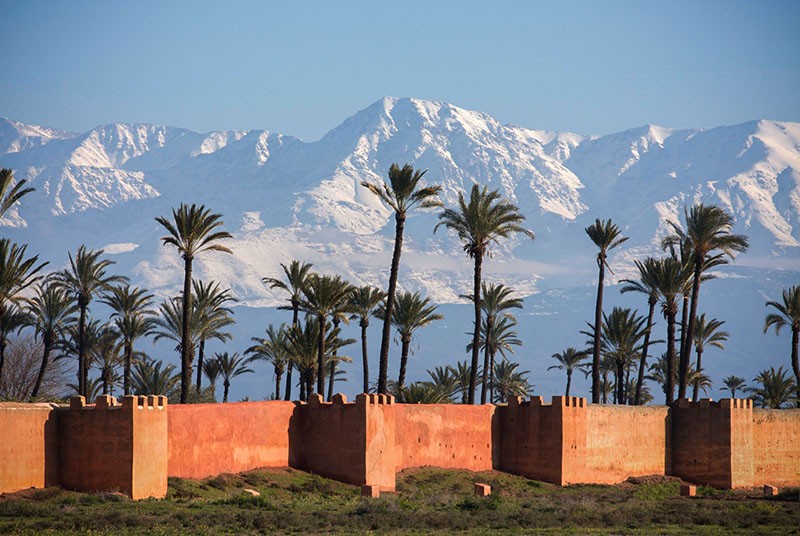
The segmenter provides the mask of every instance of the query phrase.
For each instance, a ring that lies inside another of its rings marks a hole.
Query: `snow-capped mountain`
[[[24,243],[58,268],[79,245],[104,249],[135,282],[165,296],[178,293],[182,275],[179,256],[158,242],[164,231],[154,220],[182,202],[200,202],[223,215],[235,255],[205,254],[196,261],[196,276],[215,279],[230,287],[245,306],[274,306],[285,298],[262,285],[261,277],[279,275],[280,264],[296,259],[312,262],[319,272],[337,272],[356,284],[386,285],[395,219],[360,182],[383,180],[393,162],[427,169],[426,180],[443,186],[443,201],[449,206],[475,182],[500,191],[519,205],[537,239],[518,238],[497,246],[485,267],[488,280],[503,280],[525,295],[588,284],[595,279],[594,248],[582,229],[596,218],[612,218],[631,239],[615,251],[610,262],[616,279],[632,275],[632,259],[656,253],[670,221],[680,221],[684,206],[699,201],[722,205],[736,220],[735,232],[749,235],[752,248],[735,263],[752,271],[734,276],[759,282],[769,274],[774,284],[757,292],[775,299],[774,291],[787,281],[800,281],[800,124],[762,120],[704,130],[675,130],[649,125],[602,137],[549,132],[502,124],[482,112],[465,110],[451,104],[413,99],[384,98],[349,118],[314,143],[262,130],[197,133],[179,128],[137,124],[108,124],[80,134],[0,119],[0,164],[37,189],[0,221],[3,234]],[[414,214],[408,220],[399,286],[421,291],[440,303],[455,303],[470,288],[470,267],[455,237],[442,230],[433,235],[436,212]],[[762,320],[763,301],[754,317]]]

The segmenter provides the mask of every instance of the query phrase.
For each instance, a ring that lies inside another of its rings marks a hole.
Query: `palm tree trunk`
[[[282,371],[276,368],[275,371],[276,376],[275,393],[275,400],[280,400],[281,398],[281,387]]]
[[[123,387],[123,391],[126,396],[131,394],[130,383],[131,370],[133,349],[133,345],[132,341],[126,338],[124,342],[124,358]]]
[[[647,329],[644,337],[637,378],[637,382],[634,397],[634,405],[641,405],[641,398],[642,386],[644,379],[646,367],[646,363],[649,346],[650,338],[652,330],[654,313],[657,300],[652,298],[648,300],[649,304],[649,309],[647,325]]]
[[[49,355],[51,350],[51,345],[48,340],[44,340],[43,343],[44,348],[43,351],[42,364],[39,371],[33,390],[30,397],[30,401],[33,402],[38,395],[45,374],[49,359]]]
[[[481,318],[481,294],[482,266],[483,252],[480,251],[475,254],[474,261],[473,300],[474,304],[474,323],[472,353],[468,399],[468,404],[474,404],[475,400],[475,392],[477,380],[477,371],[479,364],[479,349]]]
[[[324,315],[318,315],[319,326],[318,347],[317,380],[317,393],[324,397],[325,387],[325,371],[324,366],[325,344],[326,319]]]
[[[398,379],[397,396],[402,396],[402,392],[405,386],[406,369],[410,344],[410,339],[406,339],[406,337],[401,337],[401,352],[400,369]]]
[[[86,306],[80,298],[79,300],[79,305],[80,309],[78,331],[78,386],[79,394],[88,399],[87,379],[88,375],[85,371],[86,367],[85,350],[85,336],[86,314]]]
[[[687,326],[685,341],[680,363],[679,390],[679,398],[685,398],[690,357],[693,343],[693,336],[698,304],[701,279],[704,258],[695,259],[694,278],[691,299],[691,304]]]
[[[624,364],[625,364],[623,360],[617,359],[616,362],[616,403],[620,405],[624,405],[625,399],[625,378]]]
[[[566,386],[565,397],[569,397],[571,382],[572,370],[568,369],[567,370],[567,381]]]
[[[623,392],[624,396],[622,404],[626,405],[630,405],[630,381],[631,365],[629,361],[625,370],[625,382],[623,388]]]
[[[598,254],[598,263],[599,269],[594,328],[593,352],[592,371],[592,403],[599,403],[600,399],[600,365],[602,318],[602,311],[604,283],[605,256],[602,252]],[[605,404],[605,390],[603,396]]]
[[[299,399],[302,401],[307,401],[306,393],[305,389],[306,383],[304,375],[301,372],[300,377],[299,385],[300,393]]]
[[[379,363],[378,394],[386,394],[387,390],[388,366],[388,357],[390,341],[390,332],[392,315],[394,304],[401,252],[403,241],[403,235],[405,219],[405,215],[401,213],[396,213],[395,217],[396,221],[396,226],[395,241],[388,288],[386,299],[384,323],[382,330],[382,336]]]
[[[0,337],[0,382],[2,379],[2,375],[4,366],[6,345],[5,337]],[[79,377],[80,379],[80,372]]]
[[[336,360],[334,355],[334,359],[330,362],[330,368],[328,380],[328,392],[326,400],[329,402],[332,401],[334,386],[336,367]]]
[[[184,404],[188,402],[189,389],[191,382],[191,362],[193,357],[190,353],[190,328],[189,324],[190,320],[192,295],[191,294],[192,268],[192,256],[184,255],[185,274],[182,301],[182,323],[181,346],[181,384],[180,403]]]
[[[484,363],[482,376],[481,399],[481,404],[486,404],[486,397],[488,376],[490,365],[490,352],[489,337],[492,332],[492,320],[487,317],[486,333],[484,337],[486,343],[484,350]]]
[[[367,340],[367,335],[368,321],[363,320],[360,322],[361,332],[362,351],[363,373],[363,393],[369,393],[369,372]]]
[[[291,401],[292,379],[293,362],[290,359],[287,366],[287,371],[285,391],[285,395],[284,399],[287,401]],[[292,301],[293,315],[293,319],[292,326],[297,328],[298,324],[299,304],[294,298]],[[304,399],[301,393],[300,400]],[[301,382],[301,392],[302,388],[302,379]]]
[[[495,360],[495,353],[494,351],[490,353],[490,376],[489,380],[490,396],[490,401],[494,402],[495,398],[494,374]]]
[[[693,390],[692,401],[697,403],[699,394],[699,376],[693,381]],[[697,360],[697,367],[696,371],[698,376],[702,371],[701,361],[702,357],[703,350],[696,348]]]
[[[667,321],[667,366],[665,382],[666,382],[665,388],[666,400],[666,404],[672,404],[673,400],[673,391],[674,389],[673,378],[675,351],[675,319],[676,313],[673,311],[669,311]]]
[[[196,381],[196,392],[199,394],[201,390],[201,383],[202,371],[204,360],[204,352],[205,340],[201,339],[199,344],[198,355],[198,359]]]
[[[313,375],[310,373],[307,374],[306,383],[306,389],[305,393],[306,399],[304,400],[308,401],[313,391]]]
[[[227,403],[228,401],[228,397],[230,384],[229,380],[226,379],[223,384],[224,388],[223,403]]]
[[[607,370],[602,373],[602,384],[601,382],[602,390],[602,403],[607,405],[608,401],[608,374]]]
[[[800,327],[792,327],[792,333],[791,362],[796,381],[796,385],[799,390],[800,388],[800,364],[798,356],[798,349],[800,338]],[[800,408],[800,398],[797,403],[797,407]]]
[[[682,309],[680,334],[681,334],[679,346],[678,351],[678,355],[682,357],[685,346],[685,338],[687,326],[689,305],[689,300],[690,296],[687,294],[683,294],[683,307]]]

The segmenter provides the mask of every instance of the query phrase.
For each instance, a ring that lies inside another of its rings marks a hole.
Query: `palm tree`
[[[219,364],[216,360],[212,359],[210,360],[206,360],[203,364],[203,372],[205,376],[209,383],[209,387],[213,396],[215,396],[216,388],[216,382],[220,374]]]
[[[419,293],[402,292],[396,296],[396,303],[392,315],[392,325],[396,328],[401,344],[401,356],[400,367],[396,391],[401,392],[405,386],[405,380],[408,357],[413,336],[417,329],[427,326],[434,321],[444,319],[443,315],[435,312],[438,306],[430,305],[430,298],[422,298]],[[375,316],[383,321],[386,312],[385,304],[382,304],[378,309]]]
[[[337,332],[341,331],[339,327],[342,322],[349,324],[349,315],[352,311],[349,307],[349,300],[355,287],[349,286],[348,293],[334,308],[331,312],[331,317],[333,328]],[[332,358],[329,363],[328,382],[329,380],[327,400],[329,402],[332,400],[335,382],[340,380],[345,381],[344,377],[337,379],[337,367],[340,361],[347,362],[353,362],[349,357],[341,358],[338,355],[338,347],[332,351]]]
[[[680,358],[683,371],[687,369],[685,365],[689,360],[694,334],[701,280],[709,257],[713,257],[715,252],[719,252],[731,259],[735,258],[735,253],[747,251],[749,245],[747,237],[731,233],[733,218],[721,208],[715,205],[696,204],[690,209],[684,209],[686,228],[685,232],[677,223],[669,222],[675,234],[665,239],[664,244],[685,242],[691,247],[693,267],[691,302],[688,324],[686,328],[684,349]],[[686,398],[686,378],[682,375],[679,381],[679,398]]]
[[[639,280],[632,280],[624,279],[620,281],[624,285],[620,288],[621,293],[632,292],[638,292],[646,295],[648,300],[648,313],[646,329],[639,364],[637,378],[635,385],[635,392],[633,400],[633,405],[638,405],[643,404],[642,397],[642,389],[644,387],[644,381],[648,351],[650,346],[650,338],[652,334],[654,312],[659,297],[658,290],[650,286],[648,282],[652,282],[653,278],[652,274],[656,268],[657,259],[650,257],[643,261],[635,260],[634,262],[637,268],[639,275]]]
[[[72,316],[79,309],[69,298],[65,290],[54,283],[37,286],[36,293],[26,308],[28,324],[35,329],[36,336],[41,339],[43,351],[42,362],[30,399],[35,400],[39,392],[48,366],[51,353],[57,344],[65,335],[69,327],[73,325],[76,319]]]
[[[119,364],[124,361],[124,357],[121,355],[122,345],[118,339],[118,334],[109,326],[107,325],[102,327],[91,350],[92,356],[92,362],[97,363],[100,373],[100,379],[102,386],[102,395],[113,393],[113,387],[119,379],[116,369]]]
[[[502,198],[498,190],[489,192],[486,186],[482,189],[475,183],[471,190],[469,204],[465,200],[463,192],[459,193],[457,209],[445,209],[439,216],[440,221],[434,229],[434,233],[441,226],[456,232],[463,245],[466,255],[474,260],[473,297],[474,313],[471,372],[468,402],[473,405],[474,401],[478,367],[482,301],[481,292],[483,259],[489,252],[489,247],[492,242],[498,243],[502,239],[510,238],[514,233],[521,233],[533,238],[533,233],[520,225],[525,219],[514,204]]]
[[[85,390],[87,385],[89,365],[86,353],[86,338],[87,312],[92,299],[97,295],[108,290],[115,284],[127,283],[127,278],[123,276],[111,275],[107,273],[108,268],[115,263],[107,259],[99,259],[104,250],[87,250],[83,244],[78,250],[76,255],[69,254],[70,267],[57,273],[53,277],[55,282],[75,297],[79,310],[78,335],[77,343],[78,357],[78,386],[84,396],[89,392]]]
[[[196,390],[199,394],[201,390],[202,369],[204,360],[206,341],[214,339],[224,342],[232,338],[229,332],[223,331],[224,328],[235,323],[232,317],[234,312],[223,304],[237,301],[230,294],[230,289],[221,289],[219,283],[213,282],[207,284],[198,280],[193,280],[192,285],[194,295],[193,300],[194,313],[198,319],[197,323],[198,367],[196,379]]]
[[[263,360],[272,364],[274,369],[275,379],[275,400],[281,400],[281,382],[283,373],[290,361],[288,347],[288,333],[289,329],[286,324],[282,324],[276,329],[271,323],[266,329],[266,338],[251,337],[251,341],[255,343],[244,352],[251,355],[251,360]]]
[[[599,271],[594,326],[601,326],[605,270],[607,266],[607,252],[625,242],[629,238],[621,236],[621,231],[610,219],[603,221],[596,219],[595,223],[585,228],[586,233],[592,241],[599,249],[596,259]],[[600,330],[595,330],[593,344],[592,379],[592,403],[600,403],[600,381],[601,335]]]
[[[494,366],[494,357],[498,349],[499,339],[495,325],[499,316],[503,315],[508,319],[515,319],[508,309],[522,309],[523,299],[512,297],[513,290],[502,284],[492,284],[488,285],[482,284],[482,291],[483,295],[482,306],[484,315],[483,334],[484,357],[481,396],[481,404],[486,404],[487,376],[487,370],[493,372]],[[509,327],[507,322],[503,329],[507,333]],[[522,344],[515,338],[516,342],[511,344]],[[511,349],[506,343],[503,347]],[[491,385],[493,378],[488,378]],[[494,341],[488,345],[486,341]],[[507,337],[506,342],[511,341]]]
[[[489,355],[488,366],[494,369],[495,357],[498,352],[504,357],[508,357],[507,352],[513,355],[515,346],[521,346],[522,344],[515,329],[517,322],[511,314],[507,316],[501,316],[499,320],[495,320],[490,329],[487,323],[487,318],[482,319],[480,343],[482,349]],[[492,370],[489,374],[489,387],[492,392],[494,389],[494,375]],[[472,341],[467,346],[468,353],[472,348]],[[482,374],[478,375],[482,377],[487,376],[485,369]],[[490,396],[491,401],[494,396]]]
[[[303,290],[304,297],[300,307],[308,313],[316,316],[319,326],[318,338],[317,379],[317,393],[324,395],[325,365],[327,325],[327,318],[336,312],[340,306],[349,296],[352,286],[339,276],[313,274],[309,278],[308,284]]]
[[[548,367],[548,370],[555,369],[566,371],[567,379],[565,396],[569,398],[572,374],[574,370],[580,367],[585,361],[588,356],[589,352],[586,350],[579,351],[571,346],[562,352],[553,354],[552,357],[557,360],[559,364]]]
[[[286,277],[286,282],[273,278],[263,278],[262,281],[271,287],[284,290],[289,293],[289,307],[293,313],[292,327],[298,326],[298,317],[300,309],[302,294],[302,289],[308,284],[308,278],[311,274],[312,264],[293,260],[288,267],[282,263],[281,266]],[[285,400],[291,400],[292,368],[293,368],[291,360],[288,365],[287,371]],[[283,306],[278,308],[283,310]]]
[[[157,361],[151,358],[146,358],[135,362],[132,372],[132,390],[135,394],[142,395],[153,395],[172,396],[178,385],[180,380],[180,376],[174,373],[175,369],[175,365],[170,364],[166,365],[161,361]]]
[[[721,390],[729,390],[731,393],[731,398],[735,398],[736,392],[738,390],[742,390],[746,391],[746,379],[733,375],[731,375],[723,379],[723,384],[726,386]]]
[[[150,308],[152,304],[153,296],[143,289],[126,285],[112,287],[106,292],[101,301],[110,307],[113,311],[111,317],[118,333],[122,339],[124,359],[123,384],[123,391],[125,395],[131,394],[130,376],[134,351],[134,343],[139,338],[149,335],[154,328],[153,317],[154,312]]]
[[[457,361],[455,367],[453,367],[457,386],[457,393],[461,395],[461,404],[467,404],[468,400],[468,396],[471,374],[471,367],[469,362],[465,360],[466,361]]]
[[[520,396],[525,397],[533,388],[527,378],[528,371],[518,371],[519,363],[512,362],[504,358],[496,364],[494,377],[495,376],[499,398],[498,402],[508,402],[508,399],[514,396]]]
[[[225,352],[214,354],[214,359],[217,363],[219,368],[219,372],[223,379],[223,403],[227,403],[230,385],[232,379],[240,375],[253,372],[253,370],[247,367],[251,360],[244,357],[237,353],[229,354]]]
[[[788,371],[781,366],[777,370],[773,367],[761,371],[753,381],[761,386],[745,389],[752,394],[757,405],[766,408],[779,409],[784,407],[789,403],[797,400],[798,396],[797,389],[797,385],[792,377],[787,377]]]
[[[26,180],[21,180],[15,183],[13,170],[4,168],[0,170],[0,218],[18,201],[25,195],[36,190],[33,188],[24,188]]]
[[[426,370],[431,379],[428,383],[436,388],[446,396],[448,402],[452,402],[452,398],[459,392],[459,384],[456,370],[451,366],[438,366],[431,370]]]
[[[26,313],[14,304],[0,308],[0,375],[5,363],[5,359],[9,336],[25,327],[29,324]]]
[[[408,404],[435,404],[450,403],[448,395],[438,386],[428,382],[415,382],[399,391],[398,402]]]
[[[641,351],[640,341],[646,335],[645,318],[637,315],[637,311],[626,308],[614,307],[610,315],[603,314],[601,345],[604,355],[612,359],[615,367],[615,384],[616,390],[615,399],[618,404],[623,404],[627,399],[625,388],[627,381],[625,372]]]
[[[782,303],[775,301],[767,301],[766,307],[772,307],[778,312],[768,314],[765,319],[764,334],[768,331],[770,327],[774,327],[777,336],[782,328],[789,325],[792,333],[791,348],[791,364],[795,377],[795,383],[800,386],[800,363],[798,360],[798,342],[800,339],[800,284],[783,290],[782,295]]]
[[[191,370],[192,356],[189,352],[190,346],[189,319],[192,309],[192,294],[191,290],[193,258],[203,251],[217,251],[232,254],[230,249],[218,243],[220,240],[232,238],[229,232],[217,230],[223,223],[221,214],[213,214],[203,206],[181,204],[178,209],[172,209],[173,221],[158,216],[155,220],[164,227],[169,234],[161,238],[163,245],[173,245],[184,259],[184,281],[182,299],[182,315],[183,313],[181,344],[181,388],[180,403],[186,403],[191,382]]]
[[[313,383],[317,370],[318,345],[319,337],[319,323],[310,315],[305,318],[305,322],[301,325],[292,326],[287,335],[287,348],[291,361],[299,373],[300,401],[306,401],[313,390]]]
[[[362,181],[362,185],[375,195],[395,213],[395,239],[385,307],[386,313],[383,325],[379,362],[378,393],[385,394],[387,390],[388,366],[388,359],[390,340],[390,329],[393,313],[405,223],[408,212],[416,208],[424,209],[437,207],[443,205],[438,197],[441,190],[441,186],[433,185],[418,188],[420,181],[427,171],[416,170],[408,163],[401,168],[396,164],[391,164],[388,174],[389,182],[378,184]]]
[[[362,358],[363,378],[363,392],[369,392],[369,366],[367,348],[367,329],[369,325],[369,320],[375,313],[378,307],[387,295],[381,290],[369,285],[365,285],[353,289],[349,299],[349,307],[351,311],[350,320],[358,319],[361,332]]]
[[[182,300],[177,297],[164,300],[159,306],[158,315],[153,320],[153,324],[154,328],[152,332],[155,342],[165,338],[176,342],[176,349],[182,356],[182,347],[183,321],[184,317],[182,309]],[[198,321],[195,309],[189,319],[189,328],[190,338],[188,342],[188,354],[193,357],[197,343]]]
[[[697,371],[702,373],[702,357],[705,347],[712,346],[720,349],[724,349],[724,342],[729,338],[729,332],[719,330],[725,322],[717,320],[716,318],[706,319],[705,313],[697,318],[695,322],[694,342],[697,358]],[[695,403],[698,399],[698,395],[699,383],[693,382],[693,396],[692,398]]]

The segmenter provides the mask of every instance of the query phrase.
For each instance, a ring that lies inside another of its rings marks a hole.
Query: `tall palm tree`
[[[620,281],[624,285],[620,288],[621,293],[634,292],[638,292],[646,295],[648,302],[648,313],[646,329],[640,358],[633,402],[633,406],[642,404],[642,391],[647,363],[647,358],[652,332],[655,307],[658,302],[659,295],[657,289],[650,286],[648,282],[652,282],[652,273],[655,269],[657,259],[650,257],[643,261],[635,260],[634,262],[639,274],[639,280],[634,280],[624,279]]]
[[[599,249],[596,259],[599,271],[594,326],[601,326],[605,270],[607,266],[607,252],[625,242],[629,238],[621,236],[620,228],[610,220],[603,221],[596,219],[595,223],[585,228],[586,233],[592,241]],[[592,403],[600,403],[600,381],[601,335],[600,330],[595,330],[593,344],[592,379]]]
[[[747,391],[751,393],[755,402],[758,406],[766,408],[779,409],[784,407],[792,401],[797,401],[798,395],[797,385],[792,377],[787,377],[788,371],[781,366],[777,370],[773,367],[761,371],[753,381],[759,384],[759,387],[748,388]]]
[[[336,312],[349,296],[352,286],[339,276],[313,274],[309,279],[308,283],[303,290],[303,299],[301,305],[302,309],[316,317],[319,325],[318,339],[317,380],[317,393],[324,395],[325,366],[327,325],[327,318]]]
[[[489,252],[491,242],[497,243],[502,239],[507,239],[516,233],[521,233],[533,239],[533,233],[521,226],[525,218],[519,211],[518,207],[506,199],[496,190],[490,192],[486,187],[482,189],[475,183],[471,190],[469,202],[465,201],[463,192],[459,193],[457,208],[444,210],[439,216],[440,221],[434,229],[434,233],[442,225],[455,232],[463,243],[463,249],[468,257],[474,259],[473,295],[474,314],[471,370],[468,403],[473,404],[475,400],[475,391],[479,361],[479,348],[481,321],[482,299],[481,292],[483,259]]]
[[[402,292],[397,295],[395,307],[392,313],[392,325],[396,328],[401,344],[401,356],[400,367],[396,391],[401,392],[405,386],[405,380],[408,357],[413,336],[416,330],[426,326],[435,321],[443,319],[443,315],[435,312],[438,307],[430,304],[429,298],[422,298],[419,293]],[[386,313],[386,307],[383,303],[376,312],[376,317],[383,320]]]
[[[351,311],[350,319],[354,320],[358,319],[361,332],[362,360],[363,378],[363,392],[369,392],[369,365],[367,347],[367,330],[370,318],[374,315],[378,307],[387,295],[380,289],[367,285],[359,287],[354,288],[349,298],[349,307]]]
[[[15,181],[13,170],[4,168],[0,170],[0,218],[18,201],[25,195],[36,190],[33,188],[24,188],[26,180]]]
[[[686,370],[685,363],[688,363],[693,340],[701,280],[709,256],[720,253],[733,260],[736,253],[745,252],[749,246],[747,237],[731,233],[733,218],[725,210],[715,205],[696,204],[690,209],[684,208],[686,230],[673,222],[669,222],[675,234],[665,239],[665,244],[685,242],[691,247],[693,267],[691,303],[685,337],[685,344],[681,357],[682,369]],[[686,378],[682,375],[679,379],[679,398],[685,398],[687,385]]]
[[[720,349],[724,349],[724,342],[729,338],[729,333],[720,329],[725,322],[720,321],[715,318],[706,319],[705,312],[696,319],[695,323],[694,342],[697,358],[697,371],[703,373],[702,362],[702,354],[707,346],[715,347]],[[697,403],[699,386],[698,382],[693,382],[693,401]]]
[[[281,400],[281,382],[283,373],[286,369],[290,361],[289,357],[288,342],[288,333],[289,329],[286,324],[282,324],[276,329],[271,323],[266,329],[266,337],[262,338],[254,337],[250,338],[255,344],[245,350],[245,354],[251,354],[251,360],[263,360],[272,364],[275,376],[275,400]]]
[[[746,379],[733,375],[731,375],[723,379],[723,384],[726,386],[721,390],[729,390],[731,393],[731,398],[735,398],[737,390],[746,390]]]
[[[486,404],[487,378],[492,383],[493,378],[488,378],[487,370],[493,373],[494,365],[494,357],[498,348],[497,344],[500,339],[495,328],[498,318],[502,315],[513,320],[513,316],[509,309],[522,309],[523,299],[512,296],[514,290],[502,284],[482,284],[482,291],[483,295],[482,306],[484,317],[484,357],[481,396],[481,404]],[[510,326],[506,323],[503,330],[507,332]],[[494,346],[491,342],[487,345],[486,341],[494,341]],[[508,345],[503,347],[510,348]]]
[[[764,330],[764,334],[768,331],[770,327],[774,327],[777,336],[783,327],[789,326],[792,334],[791,347],[791,364],[795,377],[795,383],[800,386],[800,364],[798,360],[798,343],[800,339],[800,285],[796,285],[782,291],[782,303],[775,301],[767,301],[766,307],[772,307],[778,312],[768,314],[765,319]]]
[[[86,397],[87,392],[88,374],[89,367],[86,352],[86,332],[88,308],[93,298],[103,292],[108,290],[115,284],[127,283],[127,277],[109,274],[108,269],[115,262],[107,259],[100,259],[104,250],[89,250],[82,244],[74,257],[69,253],[70,267],[53,275],[55,282],[75,297],[79,310],[78,335],[78,387]]]
[[[162,361],[157,361],[149,357],[144,359],[139,360],[134,364],[132,372],[132,390],[135,394],[142,395],[153,395],[172,396],[179,384],[180,380],[180,375],[175,373],[175,365],[169,364],[165,365]]]
[[[555,369],[566,371],[567,379],[565,396],[569,397],[571,382],[573,371],[583,365],[589,354],[588,350],[578,350],[572,347],[570,347],[559,353],[554,353],[551,357],[557,360],[558,364],[548,367],[548,370]]]
[[[298,317],[300,309],[302,296],[302,290],[305,286],[311,273],[312,264],[293,260],[288,267],[282,263],[281,266],[284,272],[286,281],[285,282],[275,278],[268,277],[261,280],[271,288],[282,289],[289,293],[289,307],[293,313],[292,327],[298,326]],[[290,361],[287,368],[286,386],[285,393],[285,400],[291,400],[292,375],[292,362]],[[283,306],[278,309],[285,309]]]
[[[618,404],[624,404],[627,399],[625,388],[627,381],[625,372],[638,356],[641,350],[640,342],[646,333],[645,323],[647,319],[638,315],[636,310],[626,308],[614,307],[610,315],[603,314],[601,345],[604,354],[612,359],[615,366],[615,385],[616,389],[615,398]]]
[[[157,217],[156,221],[164,227],[169,234],[161,238],[163,245],[171,245],[175,247],[184,260],[184,281],[182,297],[182,312],[183,316],[182,327],[181,358],[181,389],[180,402],[186,404],[191,383],[191,370],[192,356],[189,352],[190,346],[189,319],[192,309],[191,299],[192,265],[195,255],[205,251],[217,251],[232,254],[230,249],[220,244],[221,240],[232,238],[230,233],[218,229],[223,223],[221,214],[213,214],[204,206],[181,204],[178,208],[172,210],[173,222],[164,217]]]
[[[219,372],[223,379],[223,403],[227,403],[231,379],[241,375],[254,372],[247,366],[251,361],[237,353],[229,354],[228,352],[214,353],[214,359],[217,363],[219,368]]]
[[[235,323],[232,317],[234,312],[224,304],[237,301],[230,293],[230,289],[221,289],[218,282],[212,282],[208,284],[198,280],[193,280],[192,284],[193,292],[193,313],[197,318],[197,345],[198,363],[196,381],[196,391],[200,393],[202,385],[201,383],[206,341],[215,339],[224,342],[232,338],[229,332],[223,331],[224,328]]]
[[[418,188],[420,182],[427,170],[422,171],[416,170],[408,163],[401,168],[396,164],[391,164],[388,174],[389,181],[378,184],[362,181],[362,185],[375,195],[395,213],[395,238],[385,307],[386,313],[382,330],[381,348],[379,358],[378,393],[383,394],[387,393],[388,361],[391,321],[393,313],[405,223],[408,213],[416,208],[423,209],[437,207],[443,205],[438,197],[442,189],[437,184]]]
[[[51,353],[58,343],[65,335],[68,329],[76,320],[73,315],[79,310],[69,297],[64,289],[52,283],[47,283],[36,288],[36,293],[26,307],[27,317],[30,326],[34,328],[37,337],[41,340],[43,349],[42,362],[30,399],[35,400],[39,392],[48,366]]]
[[[495,374],[499,399],[494,402],[508,402],[508,399],[514,396],[526,397],[533,388],[527,378],[529,371],[518,371],[519,363],[512,362],[504,358],[496,364]]]
[[[154,312],[150,309],[153,301],[153,295],[144,290],[137,287],[126,285],[112,286],[104,295],[101,301],[110,307],[113,311],[111,316],[117,332],[122,339],[124,360],[123,381],[123,391],[125,395],[131,394],[131,386],[130,379],[132,363],[134,352],[134,344],[137,339],[149,335],[154,328],[153,319]]]

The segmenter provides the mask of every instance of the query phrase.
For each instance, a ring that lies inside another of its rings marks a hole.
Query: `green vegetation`
[[[457,532],[471,534],[712,534],[797,534],[800,506],[797,489],[788,490],[776,497],[762,498],[759,491],[721,491],[699,487],[697,498],[679,497],[679,482],[665,477],[652,477],[612,486],[582,485],[564,488],[494,471],[481,473],[424,468],[405,471],[398,476],[397,493],[384,493],[380,499],[361,498],[359,488],[292,469],[261,470],[235,475],[223,475],[203,480],[170,479],[167,499],[132,502],[119,493],[84,494],[53,488],[26,491],[0,497],[0,533],[27,534],[177,534],[189,531],[198,534],[329,534],[335,533],[442,534]],[[483,498],[472,495],[475,481],[492,485],[492,496]]]

